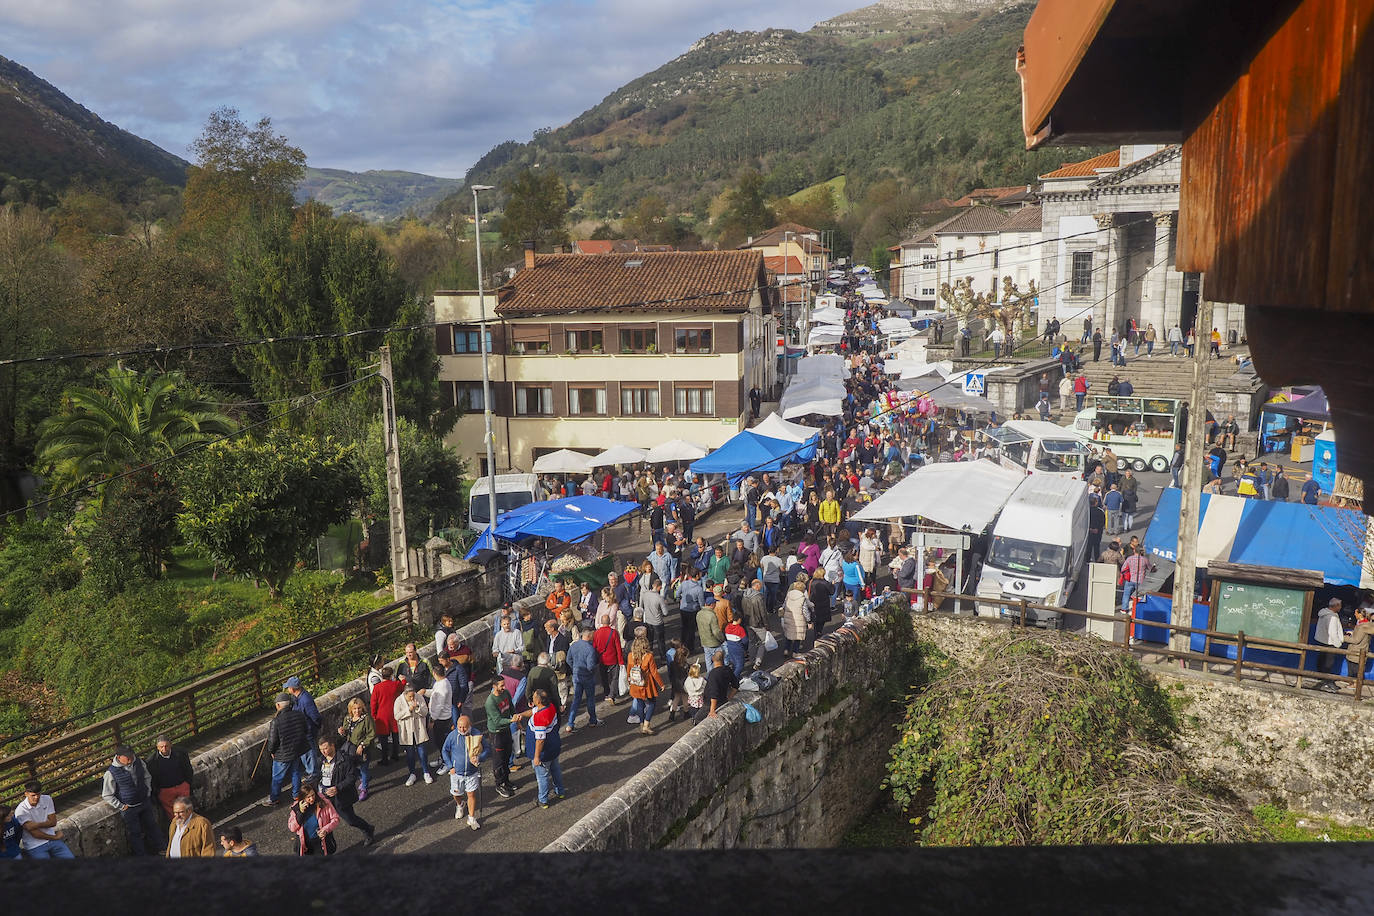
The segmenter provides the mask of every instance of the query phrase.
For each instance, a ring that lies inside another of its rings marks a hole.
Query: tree
[[[65,391],[63,410],[44,421],[40,428],[39,457],[55,487],[71,487],[113,476],[157,458],[165,458],[235,431],[236,424],[190,390],[180,373],[143,373],[116,367],[107,370],[104,388],[76,387]]]
[[[263,117],[251,129],[242,119],[237,109],[222,106],[211,113],[200,135],[191,145],[198,161],[188,169],[184,203],[183,229],[203,230],[213,235],[246,218],[260,220],[275,212],[291,207],[295,188],[304,176],[306,157],[302,150],[290,144],[286,137],[273,132],[271,118]]]
[[[501,188],[507,198],[501,221],[502,240],[509,253],[517,252],[524,241],[534,241],[537,250],[548,252],[555,246],[569,244],[566,218],[569,208],[567,191],[557,172],[546,169],[526,169]]]
[[[734,247],[775,224],[777,218],[765,201],[764,178],[755,170],[750,169],[741,174],[735,186],[726,194],[726,208],[719,221],[719,240],[722,247]]]
[[[465,472],[463,461],[437,437],[426,433],[411,422],[401,419],[397,430],[400,443],[400,461],[408,536],[413,545],[429,537],[429,531],[452,525],[460,516],[463,506],[461,485]],[[377,517],[386,518],[389,510],[382,420],[378,418],[369,427],[367,436],[359,450],[359,469],[369,513]]]
[[[212,445],[177,474],[184,507],[177,517],[182,536],[223,567],[265,580],[273,596],[279,596],[296,563],[329,527],[348,518],[350,505],[362,495],[353,448],[330,438],[319,438],[276,428],[260,441],[241,438]]]

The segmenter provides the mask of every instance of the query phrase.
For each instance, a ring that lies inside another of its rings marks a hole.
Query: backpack
[[[646,679],[641,661],[631,666],[627,666],[626,670],[628,685],[634,687],[643,687],[646,683]]]

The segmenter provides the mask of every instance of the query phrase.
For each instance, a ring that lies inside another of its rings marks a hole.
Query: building
[[[795,223],[788,222],[775,226],[756,237],[751,236],[744,245],[739,246],[739,250],[758,250],[768,257],[794,257],[802,262],[812,282],[819,282],[830,268],[830,249],[822,244],[820,231]]]
[[[893,296],[908,299],[922,308],[938,308],[940,286],[970,277],[973,293],[1000,293],[1002,277],[1011,276],[1023,290],[1040,273],[1029,266],[1039,259],[1039,207],[1025,207],[1007,212],[992,206],[975,204],[936,224],[929,229],[893,247],[890,271]],[[1003,248],[1012,249],[1005,254],[1013,257],[1009,263],[1004,259]]]
[[[1180,272],[1175,264],[1182,148],[1176,145],[1125,145],[1098,156],[1069,164],[1041,176],[1042,232],[1045,240],[1040,281],[1040,316],[1056,318],[1073,330],[1091,313],[1094,325],[1106,334],[1113,328],[1125,328],[1132,318],[1143,328],[1153,323],[1162,339],[1175,322],[1185,331],[1193,322],[1201,289],[1200,274]],[[1244,315],[1241,307],[1216,303],[1213,324],[1225,334],[1234,331],[1238,337],[1244,335]]]
[[[530,469],[536,457],[563,447],[595,454],[616,443],[646,448],[677,437],[715,448],[746,426],[747,392],[755,386],[770,393],[776,380],[775,299],[760,251],[547,255],[526,251],[525,266],[506,285],[487,296],[493,423],[498,468]],[[466,411],[447,440],[477,473],[485,473],[479,295],[473,292],[438,292],[435,297],[436,340],[443,402]]]

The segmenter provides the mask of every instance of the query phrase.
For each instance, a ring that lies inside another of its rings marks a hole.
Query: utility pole
[[[494,533],[497,521],[497,505],[495,477],[496,468],[494,450],[494,435],[492,425],[493,409],[489,367],[489,353],[488,340],[490,332],[487,323],[485,304],[480,213],[478,195],[480,191],[494,190],[493,186],[473,185],[474,226],[479,304],[479,334],[481,350],[485,449],[487,457],[488,499],[489,530]]]
[[[389,518],[388,527],[394,598],[398,601],[405,597],[403,583],[411,577],[405,517],[396,412],[394,377],[389,345],[380,347],[380,362],[379,375],[382,381],[384,433]]]
[[[1211,302],[1200,295],[1194,326],[1193,380],[1185,442],[1185,459],[1180,479],[1180,502],[1177,545],[1171,619],[1174,626],[1191,626],[1196,571],[1198,526],[1201,513],[1201,492],[1205,461],[1205,426],[1208,407],[1209,348],[1205,337],[1211,326],[1213,307]],[[1189,651],[1190,636],[1175,629],[1172,633],[1171,647],[1175,651]]]

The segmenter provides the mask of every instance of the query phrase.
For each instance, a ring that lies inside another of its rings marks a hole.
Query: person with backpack
[[[455,819],[463,819],[465,815],[469,829],[476,830],[481,826],[478,818],[481,777],[480,763],[490,755],[486,736],[473,726],[470,716],[464,715],[459,717],[453,730],[448,734],[441,751],[443,762],[448,769],[450,777],[450,790],[455,802]]]
[[[630,717],[640,719],[640,732],[646,735],[652,735],[651,719],[656,707],[657,698],[663,687],[656,660],[649,642],[646,627],[641,625],[634,630],[634,637],[626,657],[626,667],[628,688],[631,699]]]

